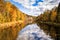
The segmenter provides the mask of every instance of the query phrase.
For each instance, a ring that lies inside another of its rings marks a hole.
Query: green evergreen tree
[[[60,2],[57,9],[57,22],[59,22],[60,24]]]

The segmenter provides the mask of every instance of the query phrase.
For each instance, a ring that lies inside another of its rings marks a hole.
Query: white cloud
[[[36,0],[12,0],[21,4],[26,8],[30,10],[31,11],[25,14],[36,16],[38,16],[40,13],[41,15],[41,13],[43,10],[43,13],[45,9],[51,10],[54,6],[58,5],[58,4],[60,1],[60,0],[44,0],[44,2],[40,2],[38,3],[39,5],[34,7],[34,6],[31,5],[34,4]],[[38,15],[33,15],[37,13]],[[42,10],[41,12],[41,8]],[[31,2],[30,3],[30,1],[31,1]]]

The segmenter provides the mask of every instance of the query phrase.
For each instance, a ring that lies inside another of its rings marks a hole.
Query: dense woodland
[[[26,22],[27,22],[28,25],[28,22],[30,23],[31,22],[32,23],[31,21],[33,21],[37,23],[38,26],[40,26],[41,29],[43,29],[45,31],[45,33],[51,35],[52,38],[55,38],[57,40],[57,38],[60,38],[60,32],[59,31],[60,31],[60,3],[59,6],[52,9],[52,10],[48,10],[43,13],[45,12],[37,17],[33,17],[33,19],[30,19],[30,17],[32,18],[32,16],[27,15],[18,10],[18,8],[14,6],[13,4],[10,3],[10,2],[7,2],[3,0],[0,0],[0,40],[16,40],[18,33],[20,30],[23,29],[25,26],[26,25]],[[34,20],[33,20],[34,19]],[[27,21],[26,21],[27,20]]]
[[[23,27],[27,24],[24,23],[25,17],[26,19],[26,14],[25,14],[18,10],[18,8],[14,6],[14,5],[9,2],[3,1],[5,0],[0,0],[0,40],[16,40],[18,33],[22,28],[25,28]],[[24,21],[22,22],[20,24],[20,21]]]
[[[48,10],[46,11],[42,14],[37,17],[36,21],[37,23],[40,27],[40,28],[44,30],[46,34],[48,34],[53,38],[56,40],[58,40],[59,39],[60,40],[60,3],[59,3],[58,7],[54,7],[52,10]]]

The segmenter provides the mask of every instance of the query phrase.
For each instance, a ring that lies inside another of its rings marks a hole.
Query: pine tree
[[[57,22],[59,22],[60,24],[60,2],[57,9]]]

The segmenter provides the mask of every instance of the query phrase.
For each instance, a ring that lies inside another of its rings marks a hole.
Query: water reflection
[[[31,25],[27,25],[21,32],[20,30],[17,40],[52,40],[50,36],[45,34],[43,30],[38,27],[37,24],[29,24]]]

